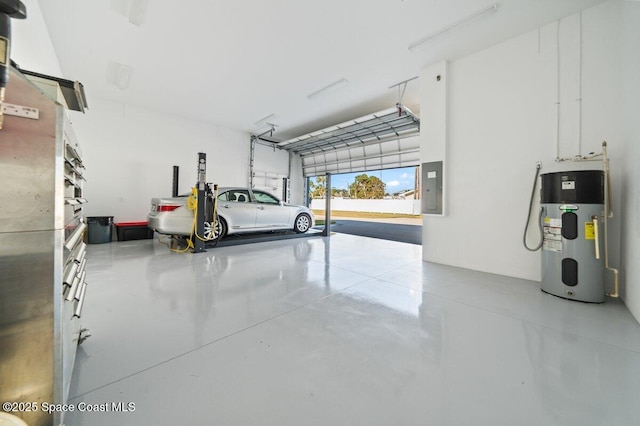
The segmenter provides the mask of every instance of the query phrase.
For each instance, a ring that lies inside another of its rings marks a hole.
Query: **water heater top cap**
[[[547,173],[541,175],[542,182],[541,195],[541,203],[562,204],[566,203],[583,204],[604,204],[604,172],[601,170],[580,170],[574,171]]]

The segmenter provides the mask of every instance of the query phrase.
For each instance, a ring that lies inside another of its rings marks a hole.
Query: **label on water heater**
[[[584,235],[585,233],[585,239],[588,240],[595,240],[595,232],[594,223],[592,222],[585,222],[584,224],[585,230]]]
[[[556,252],[562,252],[562,219],[554,219],[546,217],[544,220],[543,235],[543,250],[551,251]]]
[[[559,240],[555,240],[551,238],[547,238],[545,237],[543,244],[543,249],[547,251],[551,251],[561,253],[562,251],[562,243],[561,239]]]
[[[560,231],[562,227],[562,219],[554,219],[546,217],[544,221],[545,227],[558,228]],[[560,233],[560,232],[561,231],[557,232]]]
[[[562,190],[574,190],[575,188],[575,181],[566,181],[562,182]]]

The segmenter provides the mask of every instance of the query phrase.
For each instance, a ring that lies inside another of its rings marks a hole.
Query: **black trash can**
[[[87,217],[88,231],[88,243],[93,244],[108,243],[112,241],[113,216],[101,216],[97,217]]]

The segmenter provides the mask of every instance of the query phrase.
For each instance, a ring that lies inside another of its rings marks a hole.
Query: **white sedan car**
[[[314,216],[310,209],[304,206],[286,204],[267,192],[246,188],[219,188],[219,192],[217,204],[218,224],[215,234],[211,236],[210,224],[205,224],[205,238],[229,235],[238,233],[259,232],[278,230],[292,230],[298,233],[304,233],[314,226]],[[194,211],[187,207],[188,195],[179,197],[159,198],[152,198],[151,211],[148,216],[148,227],[161,234],[176,235],[191,235],[194,224]]]

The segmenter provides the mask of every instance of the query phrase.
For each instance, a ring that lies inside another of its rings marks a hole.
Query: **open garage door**
[[[419,165],[420,152],[419,147],[419,136],[361,145],[354,147],[348,147],[302,157],[304,176],[316,176],[326,174],[327,172],[336,174],[353,172],[370,171]]]
[[[328,173],[344,173],[385,169],[419,165],[420,156],[419,137],[420,124],[418,116],[399,104],[396,108],[392,108],[279,143],[279,147],[299,154],[302,159],[303,173],[305,177],[321,175]]]

